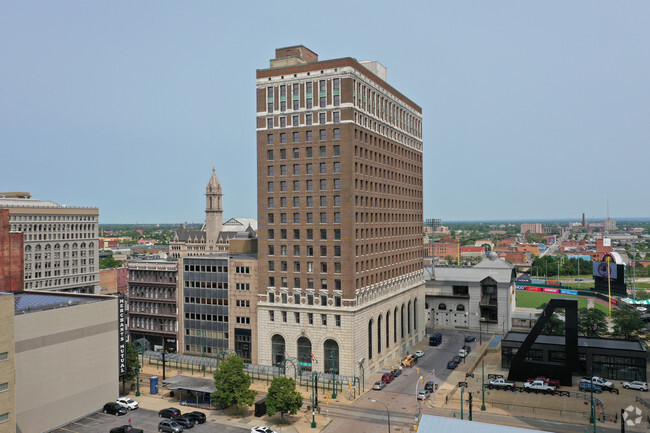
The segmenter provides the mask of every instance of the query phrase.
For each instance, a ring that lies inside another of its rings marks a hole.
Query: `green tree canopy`
[[[583,308],[578,311],[578,334],[588,337],[597,337],[607,331],[606,313],[601,310],[594,308],[589,309]]]
[[[631,339],[636,332],[644,328],[645,324],[641,318],[641,312],[634,310],[620,309],[612,311],[613,327],[613,335],[625,339]]]
[[[251,382],[250,377],[243,372],[244,363],[242,359],[233,354],[221,362],[214,375],[216,391],[210,395],[214,405],[227,407],[234,405],[239,413],[239,407],[252,405],[257,392],[249,389]]]
[[[138,354],[135,348],[130,342],[126,342],[126,372],[123,380],[132,381],[136,379],[136,376],[138,364]]]
[[[280,412],[282,423],[284,413],[296,414],[303,403],[303,397],[296,389],[296,385],[294,379],[285,377],[275,377],[268,390],[268,394],[266,398],[267,414],[272,417],[276,412]]]
[[[551,335],[565,335],[564,309],[556,309],[553,313],[548,319],[542,331],[542,334]],[[539,308],[543,310],[546,306],[547,302],[541,304]],[[538,313],[537,315],[538,319],[542,313]]]

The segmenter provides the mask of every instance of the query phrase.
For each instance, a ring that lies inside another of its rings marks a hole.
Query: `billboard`
[[[593,276],[596,277],[606,278],[617,279],[617,268],[616,264],[612,261],[608,262],[593,262]]]

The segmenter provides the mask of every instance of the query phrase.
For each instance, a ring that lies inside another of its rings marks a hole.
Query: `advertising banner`
[[[526,290],[529,291],[535,291],[540,292],[541,290],[541,288],[540,287],[536,287],[526,286]]]
[[[126,300],[124,296],[118,296],[118,351],[119,360],[118,358],[119,368],[119,375],[123,377],[126,373]]]
[[[575,290],[571,290],[561,289],[560,292],[562,294],[572,295],[576,295],[579,293]]]
[[[545,288],[544,287],[543,292],[548,293],[554,293],[556,294],[560,292],[560,289],[549,288]]]

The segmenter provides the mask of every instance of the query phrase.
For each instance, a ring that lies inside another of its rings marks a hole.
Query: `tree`
[[[635,332],[644,328],[645,324],[641,318],[641,312],[634,310],[621,309],[612,311],[613,327],[613,335],[627,340],[631,339]]]
[[[242,359],[234,354],[223,360],[214,375],[216,391],[211,394],[213,405],[226,407],[234,405],[239,415],[239,407],[252,405],[257,392],[249,389],[251,382],[250,378],[243,370],[244,364]]]
[[[588,309],[584,308],[578,311],[578,334],[588,337],[597,337],[607,330],[606,314],[601,310],[593,308]]]
[[[126,370],[125,374],[122,378],[123,385],[122,386],[124,390],[126,381],[131,381],[136,380],[137,375],[138,359],[138,354],[135,348],[130,342],[126,342]]]
[[[267,414],[271,416],[280,411],[281,416],[281,422],[283,422],[283,416],[285,412],[295,415],[303,404],[303,397],[296,389],[296,385],[294,379],[285,377],[277,377],[273,379],[266,398]]]

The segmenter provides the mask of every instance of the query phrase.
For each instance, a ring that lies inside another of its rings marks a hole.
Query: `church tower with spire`
[[[213,166],[212,175],[206,186],[206,213],[205,224],[206,246],[208,251],[212,251],[215,250],[219,235],[222,230],[223,207],[222,206],[222,186],[217,178],[215,169]]]

